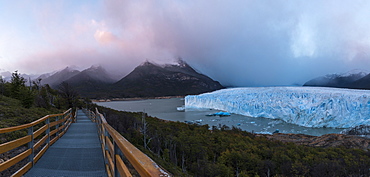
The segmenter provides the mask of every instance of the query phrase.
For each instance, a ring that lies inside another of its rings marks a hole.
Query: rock
[[[363,149],[364,150],[368,151],[370,148],[370,140],[369,138],[351,135],[335,134],[328,134],[320,136],[315,136],[300,134],[288,134],[276,133],[272,135],[256,135],[259,136],[263,136],[270,140],[276,140],[284,142],[291,142],[296,144],[309,146],[314,147],[322,147],[326,148],[333,147],[338,147],[343,146],[347,148]]]

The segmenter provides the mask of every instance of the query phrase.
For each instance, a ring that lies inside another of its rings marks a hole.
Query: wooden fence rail
[[[123,156],[125,156],[138,173],[143,177],[160,176],[165,177],[170,176],[167,172],[160,167],[151,159],[129,142],[124,137],[108,124],[104,116],[96,109],[95,112],[89,110],[85,110],[85,112],[89,117],[92,121],[97,123],[99,136],[102,146],[103,154],[105,159],[106,167],[107,172],[109,176],[132,176],[129,171],[122,159]]]
[[[13,127],[4,128],[0,129],[0,134],[14,132],[14,131],[27,129],[28,132],[27,135],[12,141],[7,142],[0,145],[0,153],[6,153],[14,149],[27,144],[27,149],[14,157],[10,158],[10,159],[0,163],[0,172],[3,171],[16,164],[28,157],[28,162],[11,176],[21,176],[25,173],[35,164],[51,145],[55,143],[59,138],[65,134],[71,124],[71,123],[75,121],[75,117],[72,113],[72,108],[63,113],[59,114],[48,115],[30,123]],[[41,127],[36,130],[33,130],[37,127]]]

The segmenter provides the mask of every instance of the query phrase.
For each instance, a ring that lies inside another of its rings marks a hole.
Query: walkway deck
[[[66,134],[65,134],[54,144],[46,152],[30,171],[23,176],[32,176],[100,176],[107,176],[105,169],[104,160],[101,147],[98,136],[96,124],[91,121],[81,110],[78,110],[77,117],[77,123],[72,124]]]

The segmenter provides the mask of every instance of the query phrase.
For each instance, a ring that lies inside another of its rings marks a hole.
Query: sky
[[[332,73],[343,73],[356,69],[370,72],[370,1],[362,0],[313,0],[309,1],[297,0],[236,0],[230,1],[216,0],[212,1],[200,0],[195,1],[185,0],[69,0],[16,0],[12,1],[0,0],[0,71],[13,71],[17,70],[21,73],[40,74],[62,69],[68,66],[76,66],[82,69],[95,65],[101,65],[109,71],[125,76],[138,65],[147,60],[161,64],[173,62],[181,58],[200,72],[209,76],[227,86],[276,86],[301,84],[313,78]]]

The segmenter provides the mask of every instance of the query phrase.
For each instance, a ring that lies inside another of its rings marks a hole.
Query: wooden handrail
[[[44,121],[49,118],[60,116],[62,116],[66,114],[69,110],[72,110],[70,109],[66,111],[66,112],[58,114],[48,115],[45,116],[41,118],[30,123],[17,126],[9,127],[0,129],[0,133],[4,133],[11,132],[27,128],[34,126]]]
[[[144,177],[159,176],[166,177],[170,175],[145,154],[138,149],[127,140],[118,132],[108,124],[104,116],[96,109],[94,114],[91,110],[85,110],[90,117],[90,119],[94,120],[98,125],[99,137],[101,141],[104,158],[106,163],[107,173],[113,176],[131,176],[127,167],[123,162],[121,155],[124,155],[132,165],[139,174]]]
[[[47,115],[39,119],[27,124],[12,127],[4,128],[0,129],[0,133],[7,133],[27,129],[28,133],[27,135],[11,141],[0,144],[0,152],[5,153],[24,145],[24,144],[28,144],[28,148],[24,151],[12,158],[4,162],[0,163],[0,171],[3,171],[7,169],[11,166],[18,163],[24,159],[28,157],[28,162],[17,171],[11,176],[21,176],[29,170],[33,166],[52,144],[60,138],[68,129],[71,124],[75,119],[72,114],[72,109],[69,109],[63,113],[50,115]],[[38,129],[34,131],[34,127],[39,124],[45,122],[45,124]],[[44,133],[46,134],[35,143],[35,138],[43,134]],[[36,149],[40,148],[42,149],[36,154],[34,154]],[[55,120],[51,122],[50,121],[51,118],[55,118]],[[52,139],[50,139],[53,134],[56,136]],[[52,131],[49,129],[54,127],[56,128]]]

